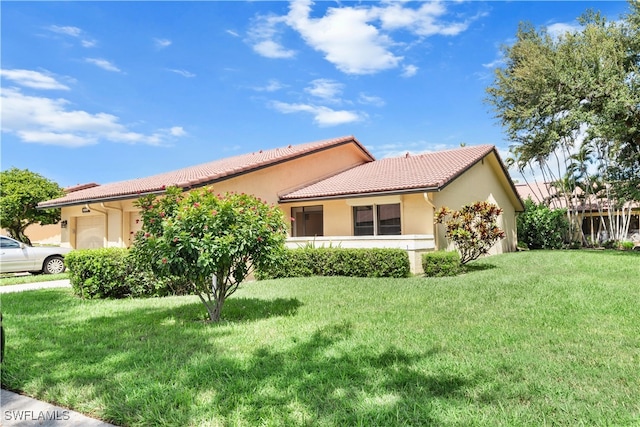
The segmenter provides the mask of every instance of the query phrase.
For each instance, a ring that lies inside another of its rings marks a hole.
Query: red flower
[[[160,261],[164,264],[166,264],[168,262],[167,258],[164,258]]]
[[[150,238],[150,232],[149,234],[148,232],[144,234],[144,237],[148,238],[149,236]]]
[[[258,236],[257,240],[258,242],[262,242],[263,240],[264,239],[260,236]]]
[[[217,211],[216,210],[212,210],[211,213],[211,214],[215,216],[217,213]]]
[[[193,207],[198,208],[200,207],[200,204],[199,203],[195,203],[194,202]]]
[[[159,215],[160,217],[164,218],[165,216],[165,212],[160,212]]]

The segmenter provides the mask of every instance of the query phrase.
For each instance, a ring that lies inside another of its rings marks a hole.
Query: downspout
[[[123,234],[124,232],[124,212],[123,208],[109,207],[104,204],[105,203],[100,203],[101,207],[105,209],[111,209],[120,212],[121,218],[121,227],[119,239],[120,240],[119,245],[119,247],[125,247]],[[108,240],[108,233],[107,235],[107,242]]]
[[[105,236],[103,238],[103,247],[108,247],[108,233],[109,229],[108,224],[108,213],[95,208],[91,208],[89,204],[85,204],[85,207],[90,210],[95,210],[95,211],[104,215]]]
[[[438,250],[439,246],[438,245],[438,235],[436,226],[435,221],[435,215],[436,207],[432,201],[430,200],[429,195],[432,193],[424,192],[423,195],[425,202],[432,208],[433,216],[433,227],[434,245],[436,250]]]

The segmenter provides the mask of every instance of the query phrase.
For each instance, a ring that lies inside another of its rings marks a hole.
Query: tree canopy
[[[581,28],[555,37],[543,29],[537,30],[529,24],[521,23],[514,44],[503,48],[506,63],[504,67],[496,69],[494,83],[487,89],[488,99],[512,144],[510,148],[513,164],[522,172],[533,166],[541,173],[544,181],[553,185],[557,194],[565,198],[566,206],[571,207],[590,198],[611,209],[625,209],[627,201],[640,201],[640,2],[630,1],[628,13],[620,21],[611,21],[593,11],[587,11],[579,20]]]
[[[60,209],[53,209],[41,210],[37,209],[37,203],[63,196],[65,191],[56,183],[38,174],[25,169],[12,168],[5,171],[0,172],[0,226],[6,229],[12,237],[22,242],[30,244],[30,240],[24,233],[25,229],[32,224],[44,225],[57,223],[60,219]]]

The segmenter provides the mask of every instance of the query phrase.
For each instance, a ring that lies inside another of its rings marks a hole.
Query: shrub
[[[425,276],[430,277],[454,276],[461,273],[463,270],[461,263],[460,256],[457,251],[436,251],[422,254],[422,265]]]
[[[444,224],[446,229],[446,236],[456,247],[460,253],[460,263],[465,264],[489,252],[496,242],[505,237],[504,231],[497,226],[497,219],[503,210],[496,205],[488,202],[479,201],[462,207],[460,211],[453,211],[446,207],[442,207],[436,214],[435,223]]]
[[[623,241],[621,244],[621,249],[627,251],[633,250],[635,245],[634,242],[628,241]]]
[[[287,249],[279,264],[269,269],[262,269],[256,272],[256,278],[261,279],[269,279],[273,278],[311,276],[315,275],[322,276],[376,277],[407,277],[410,273],[410,264],[407,252],[401,249],[358,249],[336,248],[320,248],[307,247],[295,249]]]
[[[569,235],[570,229],[570,224],[567,218],[565,209],[558,209],[552,210],[548,207],[542,204],[537,204],[529,198],[525,202],[525,211],[521,213],[517,216],[517,229],[518,241],[524,243],[531,249],[559,249],[563,247],[565,237]]]
[[[127,249],[119,248],[103,248],[99,249],[74,250],[65,257],[65,262],[69,270],[70,281],[75,294],[83,298],[116,298],[154,296],[162,296],[187,293],[187,289],[175,278],[158,278],[151,272],[141,267],[134,262]]]

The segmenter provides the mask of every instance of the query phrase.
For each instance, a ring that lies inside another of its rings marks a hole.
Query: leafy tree
[[[24,233],[25,229],[32,224],[44,225],[57,223],[60,219],[60,209],[37,210],[38,203],[44,201],[64,196],[64,190],[56,183],[38,174],[25,169],[12,168],[5,171],[0,172],[0,226],[6,229],[12,237],[26,244],[31,244],[30,240]]]
[[[553,37],[543,28],[539,32],[529,24],[521,24],[514,44],[504,48],[505,67],[496,69],[494,83],[487,89],[489,101],[512,143],[511,152],[514,157],[513,162],[522,173],[530,168],[542,175],[545,182],[554,184],[564,194],[569,216],[577,221],[577,207],[592,195],[608,207],[616,207],[624,216],[629,214],[630,201],[640,201],[640,41],[640,2],[630,0],[628,13],[621,21],[609,21],[598,13],[588,11],[579,19],[582,26],[580,30]],[[593,185],[595,181],[602,182],[601,191],[596,193]],[[622,235],[624,230],[609,230],[610,235]],[[581,199],[576,195],[586,195]]]
[[[567,239],[570,229],[569,221],[566,216],[566,209],[551,209],[547,206],[543,204],[537,204],[530,199],[524,200],[525,210],[517,216],[517,227],[518,241],[525,244],[531,249],[560,249]]]
[[[436,223],[446,225],[446,237],[454,243],[460,253],[460,261],[463,265],[478,258],[490,250],[498,240],[503,239],[506,233],[497,226],[497,218],[502,213],[502,209],[495,205],[488,202],[476,202],[472,204],[463,206],[460,211],[453,211],[446,207],[442,207],[436,214]]]
[[[253,268],[267,268],[277,261],[283,252],[286,235],[286,227],[281,210],[274,206],[270,206],[254,196],[244,194],[228,193],[222,196],[214,194],[212,189],[198,189],[184,194],[179,188],[169,188],[163,197],[151,195],[140,198],[137,203],[142,211],[143,227],[136,237],[132,252],[138,260],[149,265],[158,276],[179,276],[201,300],[213,322],[219,321],[224,302],[234,292]]]

